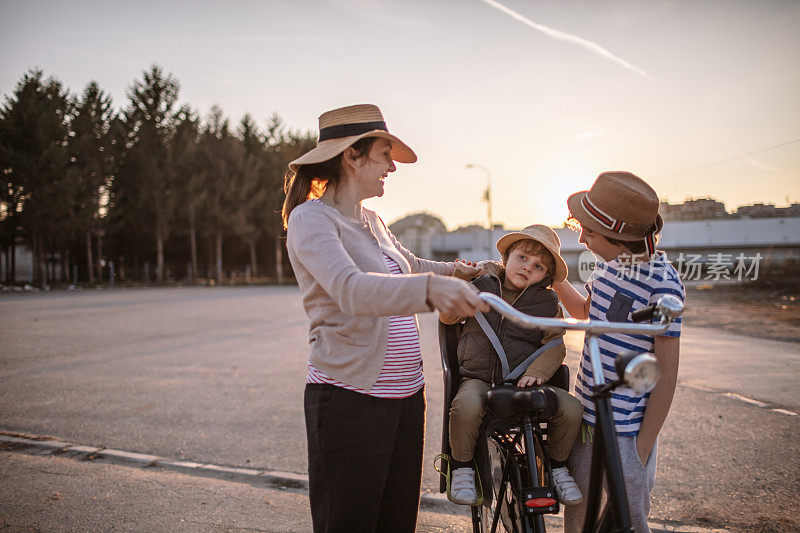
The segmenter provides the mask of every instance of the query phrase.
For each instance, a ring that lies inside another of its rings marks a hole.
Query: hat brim
[[[316,147],[289,164],[289,169],[295,173],[301,165],[320,163],[332,159],[340,154],[347,148],[359,140],[366,137],[378,137],[386,139],[392,143],[391,156],[393,160],[402,163],[413,163],[417,161],[417,157],[413,150],[395,136],[383,130],[374,130],[359,135],[327,140],[318,143]]]
[[[619,233],[613,231],[607,228],[595,220],[583,207],[582,200],[589,191],[581,191],[570,196],[567,201],[568,206],[571,216],[578,220],[582,227],[588,228],[592,231],[609,238],[622,241],[637,241],[645,239],[647,235],[635,235]],[[655,222],[656,226],[655,233],[659,233],[663,227],[663,218],[659,213]]]
[[[527,239],[536,241],[546,248],[550,252],[554,259],[555,263],[555,267],[553,277],[553,282],[560,282],[567,278],[568,268],[564,260],[561,256],[559,251],[555,249],[547,243],[532,236],[521,232],[512,232],[501,237],[496,243],[496,247],[501,256],[504,256],[509,247],[516,242]]]

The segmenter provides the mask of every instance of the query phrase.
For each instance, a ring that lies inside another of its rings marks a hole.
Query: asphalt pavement
[[[302,491],[271,488],[258,483],[253,484],[185,474],[158,467],[134,468],[98,461],[83,461],[51,454],[43,455],[0,450],[0,478],[6,481],[0,485],[0,530],[9,532],[50,531],[132,531],[165,532],[200,531],[308,532],[312,529],[307,494]],[[440,509],[435,512],[422,509],[418,522],[418,530],[427,532],[468,531],[470,520],[463,514],[452,514]]]
[[[304,475],[306,467],[302,399],[307,350],[307,327],[296,287],[224,287],[208,288],[125,289],[0,295],[0,431],[59,439],[88,446],[105,447],[185,461]],[[795,393],[800,372],[800,345],[762,340],[686,325],[682,341],[681,370],[674,406],[662,434],[652,518],[662,523],[705,528],[774,531],[800,530],[797,496],[800,490],[799,402]],[[72,483],[71,513],[86,512],[87,529],[213,530],[218,523],[235,530],[308,531],[305,495],[224,480],[57,457],[52,458],[5,450],[0,455],[3,477],[0,524],[44,530],[71,530],[60,517],[67,498],[45,501],[36,488]],[[442,395],[435,316],[420,315],[428,406],[423,490],[431,498],[439,484],[431,464],[440,444]],[[104,479],[117,485],[118,512],[110,504],[100,527],[89,527],[93,516],[89,497]],[[170,514],[166,502],[192,491],[196,482],[215,495],[208,513],[184,500]],[[420,522],[420,531],[460,531],[463,517],[431,512],[431,522]],[[281,502],[271,509],[288,509],[292,522],[264,522],[258,493]],[[228,515],[219,502],[241,490],[244,502],[231,497],[230,508],[251,511],[256,523]],[[152,505],[163,514],[193,518],[192,523],[156,522],[170,518],[134,512]],[[573,367],[581,342],[580,335],[569,335],[567,342]],[[38,477],[39,461],[59,466],[50,477]],[[18,520],[33,515],[43,526]]]

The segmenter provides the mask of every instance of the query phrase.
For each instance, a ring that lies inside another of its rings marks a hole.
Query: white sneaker
[[[475,482],[475,470],[472,468],[465,467],[453,470],[452,475],[451,482],[450,499],[453,503],[465,505],[476,505],[478,497]]]
[[[552,480],[560,500],[566,505],[575,505],[581,503],[583,499],[580,490],[566,467],[552,469]]]

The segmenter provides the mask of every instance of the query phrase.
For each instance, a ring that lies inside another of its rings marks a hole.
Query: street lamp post
[[[487,250],[489,256],[491,256],[491,244],[493,233],[492,208],[491,189],[491,173],[489,169],[483,165],[472,163],[466,164],[466,168],[471,169],[476,168],[486,172],[487,186],[483,198],[487,205],[488,227],[489,231],[488,235]]]

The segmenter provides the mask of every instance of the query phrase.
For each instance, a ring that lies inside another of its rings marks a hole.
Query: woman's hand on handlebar
[[[449,277],[434,275],[429,280],[427,292],[427,300],[429,304],[441,313],[463,317],[474,316],[477,311],[488,312],[490,308],[488,304],[478,297],[478,291],[475,287],[460,279]]]

